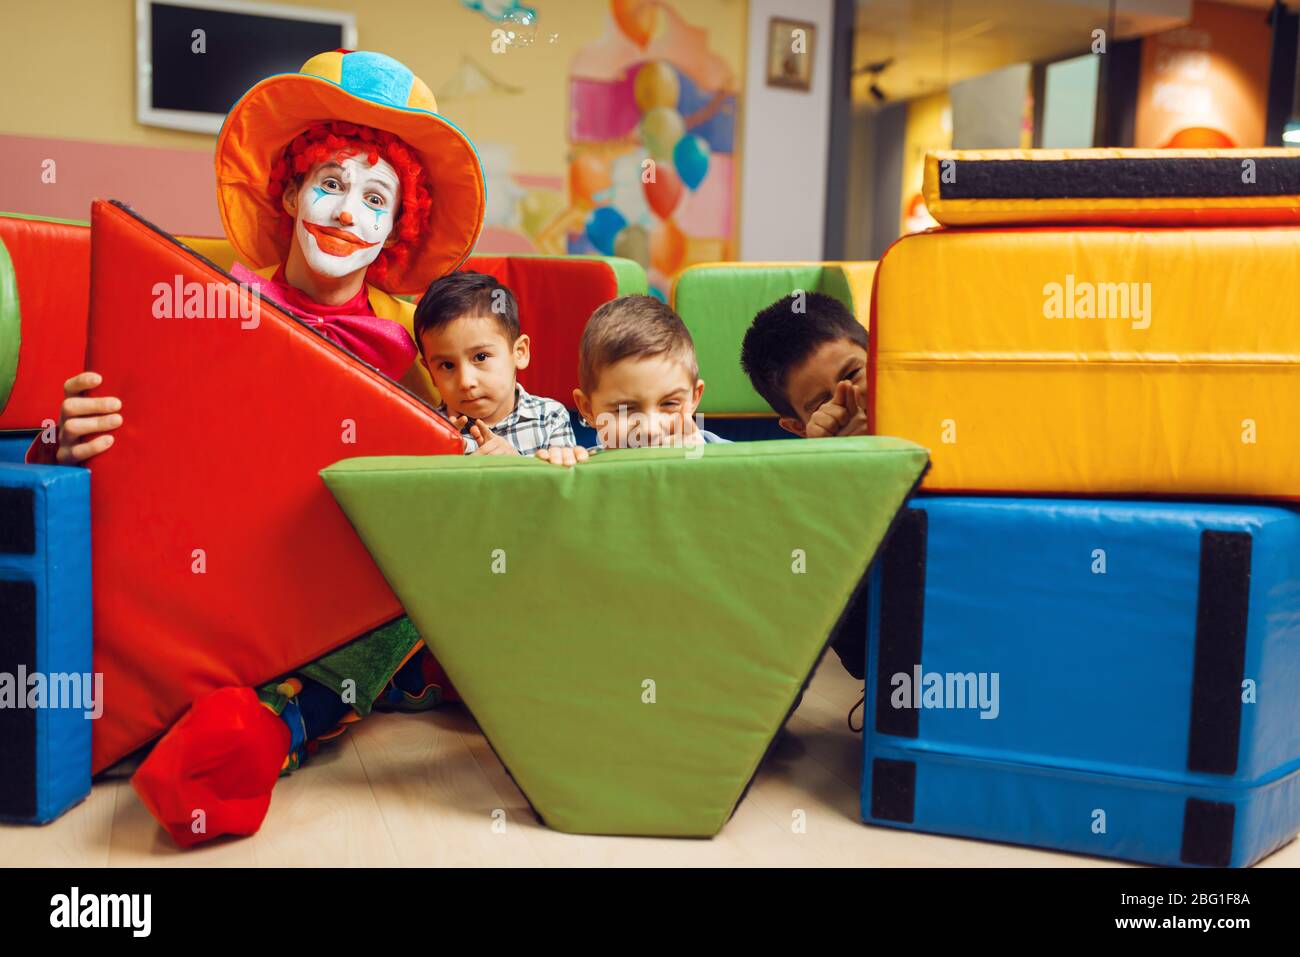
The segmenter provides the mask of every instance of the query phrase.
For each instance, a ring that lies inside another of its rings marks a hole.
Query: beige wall
[[[34,0],[9,6],[0,22],[0,61],[7,92],[0,100],[0,210],[85,219],[93,197],[121,198],[165,228],[184,234],[213,234],[220,231],[212,185],[211,157],[215,136],[146,127],[135,120],[135,0]],[[489,206],[479,250],[494,252],[563,252],[567,235],[580,233],[585,213],[568,200],[570,74],[580,53],[586,65],[625,59],[631,43],[615,24],[611,0],[527,0],[539,12],[532,43],[493,53],[493,32],[500,25],[456,0],[276,0],[283,4],[345,11],[355,14],[359,48],[387,53],[408,65],[438,94],[477,70],[491,78],[470,95],[438,95],[440,111],[466,132],[480,150],[488,183]],[[742,112],[748,0],[657,0],[647,58],[662,56],[710,69],[712,78],[730,74]],[[692,222],[683,221],[689,261],[733,255],[735,231],[734,198],[729,215],[704,225],[707,202],[696,203]],[[58,183],[46,182],[41,173],[49,162],[57,164]],[[725,159],[739,169],[740,154]]]
[[[465,101],[441,100],[440,110],[464,129],[471,139],[516,146],[518,168],[529,173],[560,176],[566,171],[569,64],[580,47],[602,35],[609,21],[609,0],[528,0],[539,12],[536,44],[497,55],[490,52],[492,22],[454,0],[275,0],[280,4],[349,11],[356,14],[359,48],[388,53],[412,68],[436,93],[467,55],[503,84],[520,88],[520,94],[481,95]],[[143,126],[135,121],[135,0],[32,0],[5,4],[0,46],[6,90],[0,101],[0,133],[210,151],[215,137]],[[744,64],[746,0],[685,0],[673,4],[690,23],[708,31],[710,46],[740,72]]]
[[[742,126],[741,227],[739,258],[750,260],[818,260],[823,256],[826,197],[827,152],[830,147],[830,100],[833,5],[831,0],[752,0],[745,84],[746,107]],[[807,92],[766,85],[770,19],[776,18],[813,22],[811,85]]]

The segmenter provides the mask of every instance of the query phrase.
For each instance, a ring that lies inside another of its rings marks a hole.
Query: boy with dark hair
[[[757,314],[743,340],[741,363],[755,389],[779,415],[781,427],[798,436],[811,438],[867,434],[866,409],[867,392],[866,375],[868,333],[839,300],[823,294],[798,292],[780,299]]]
[[[557,401],[531,395],[517,381],[517,373],[527,367],[531,358],[529,336],[521,334],[517,303],[510,290],[491,276],[475,272],[456,272],[432,282],[415,311],[413,330],[421,358],[443,400],[441,410],[460,428],[471,422],[466,454],[531,456],[542,450],[554,450],[548,461],[569,465],[586,455],[576,445],[567,408]]]

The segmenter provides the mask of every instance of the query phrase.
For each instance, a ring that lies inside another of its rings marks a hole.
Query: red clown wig
[[[425,233],[432,204],[427,175],[415,154],[400,138],[388,132],[341,121],[315,123],[288,144],[272,168],[268,189],[271,199],[278,204],[286,189],[295,188],[312,168],[327,160],[345,156],[364,155],[371,166],[382,158],[395,169],[400,183],[400,208],[397,212],[393,233],[398,241],[384,249],[367,270],[367,280],[373,283],[382,281],[391,265],[404,264]],[[280,205],[282,216],[280,230],[286,238],[292,237],[293,219]]]

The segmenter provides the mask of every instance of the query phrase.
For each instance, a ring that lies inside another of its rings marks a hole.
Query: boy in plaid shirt
[[[558,401],[531,395],[517,381],[517,373],[528,366],[530,359],[529,337],[520,333],[517,303],[509,289],[490,276],[475,272],[457,272],[432,282],[416,308],[413,333],[421,353],[420,362],[427,368],[444,403],[440,408],[459,429],[472,422],[466,441],[466,454],[531,456],[548,449],[547,461],[569,466],[586,458],[585,450],[576,447],[568,410]]]

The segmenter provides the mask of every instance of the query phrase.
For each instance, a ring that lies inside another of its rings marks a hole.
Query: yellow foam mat
[[[924,486],[930,490],[1086,494],[1232,495],[1300,499],[1300,228],[1123,229],[941,230],[907,237],[891,247],[878,268],[872,325],[873,431],[909,439],[931,449],[933,465]]]

